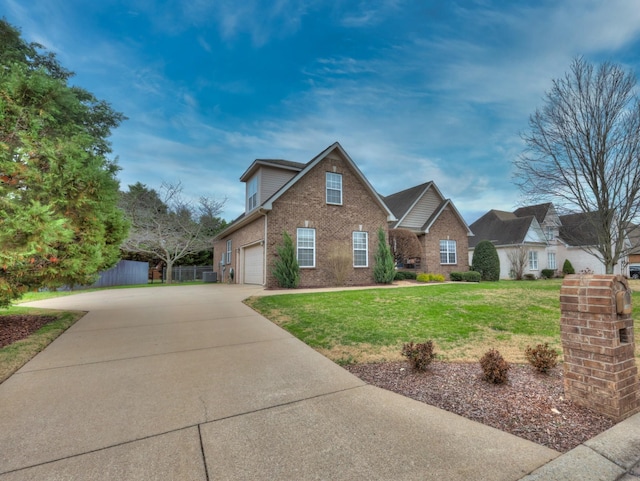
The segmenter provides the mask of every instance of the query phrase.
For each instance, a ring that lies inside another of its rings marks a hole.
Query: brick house
[[[427,182],[388,196],[383,199],[397,219],[389,223],[389,229],[407,229],[415,233],[422,247],[422,256],[416,264],[419,271],[442,274],[446,277],[452,272],[469,270],[468,255],[469,236],[473,234],[451,200],[444,197],[434,182]]]
[[[262,285],[268,288],[278,287],[276,281],[271,273],[277,246],[281,245],[283,231],[292,237],[300,266],[300,287],[310,287],[336,285],[335,273],[329,262],[332,253],[339,251],[348,253],[348,267],[344,284],[349,285],[365,285],[373,283],[374,254],[377,248],[377,233],[380,228],[387,229],[387,223],[396,219],[387,206],[339,143],[334,143],[306,164],[281,160],[257,159],[240,177],[246,188],[246,211],[214,238],[214,264],[219,280]]]

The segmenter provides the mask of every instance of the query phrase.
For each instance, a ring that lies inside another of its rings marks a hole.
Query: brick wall
[[[468,250],[468,241],[467,230],[449,206],[447,207],[432,226],[427,234],[418,236],[423,248],[424,256],[421,265],[422,270],[426,272],[443,274],[446,278],[452,272],[469,271]],[[454,265],[440,264],[440,240],[455,240],[457,247],[457,263]]]
[[[307,227],[316,229],[316,268],[300,268],[300,287],[335,286],[335,278],[328,262],[328,255],[337,249],[346,249],[352,257],[352,231],[360,231],[368,232],[368,267],[354,269],[351,256],[345,285],[364,285],[373,283],[373,260],[377,244],[377,232],[380,227],[387,231],[387,220],[386,213],[375,201],[370,192],[352,169],[350,163],[341,157],[338,152],[334,151],[321,161],[284,194],[274,202],[273,209],[268,215],[268,229],[267,250],[270,266],[277,247],[282,241],[282,232],[287,231],[296,243],[296,228]],[[343,200],[342,205],[330,205],[326,203],[325,192],[325,172],[334,172],[342,174]],[[267,275],[267,287],[276,287],[276,282],[269,269]]]
[[[264,240],[264,216],[261,215],[247,225],[224,238],[215,242],[213,246],[214,252],[214,268],[218,274],[218,281],[228,281],[229,268],[233,268],[235,272],[234,278],[234,282],[237,283],[241,281],[240,268],[240,249],[244,247]],[[232,256],[231,263],[225,266],[224,277],[220,261],[223,253],[226,253],[228,239],[232,240]]]
[[[630,314],[617,314],[615,297],[617,292],[629,290],[625,277],[608,275],[572,275],[565,278],[560,292],[561,312],[561,336],[564,355],[564,375],[565,395],[574,402],[597,411],[619,421],[640,411],[640,389],[634,351],[633,321]]]

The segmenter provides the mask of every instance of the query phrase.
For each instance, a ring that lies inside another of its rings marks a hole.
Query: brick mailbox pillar
[[[561,313],[561,337],[564,356],[564,381],[565,395],[575,403],[590,408],[607,416],[618,422],[640,411],[640,387],[634,355],[634,344],[633,321],[631,314],[631,292],[625,277],[610,275],[570,275],[565,277],[560,293]]]

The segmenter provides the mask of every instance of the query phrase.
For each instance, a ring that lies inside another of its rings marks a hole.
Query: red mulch
[[[483,380],[480,366],[476,363],[455,363],[433,362],[426,372],[413,372],[406,361],[345,366],[348,370],[368,383],[429,404],[562,452],[566,452],[611,427],[614,423],[609,419],[595,412],[577,405],[566,399],[564,393],[562,367],[556,367],[547,374],[539,374],[530,365],[511,365],[508,383],[501,385],[490,384]]]
[[[0,348],[27,337],[31,334],[39,329],[46,324],[57,319],[56,317],[52,316],[28,315],[0,315]]]

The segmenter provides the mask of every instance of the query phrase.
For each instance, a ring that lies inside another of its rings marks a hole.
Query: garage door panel
[[[260,245],[255,246],[244,249],[244,284],[256,284],[263,285],[263,264],[264,266],[263,247]]]

